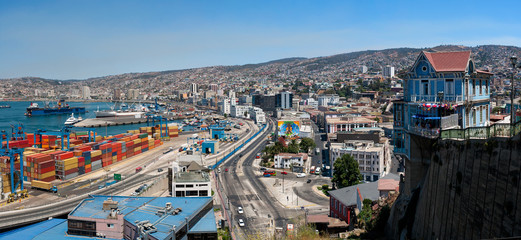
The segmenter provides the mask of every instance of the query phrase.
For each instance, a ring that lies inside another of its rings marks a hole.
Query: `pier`
[[[76,127],[103,127],[112,126],[125,125],[145,123],[147,122],[147,118],[122,117],[110,117],[106,118],[92,118],[86,119],[73,125]],[[193,115],[185,116],[175,116],[163,114],[158,115],[165,117],[169,121],[187,118],[193,118]]]

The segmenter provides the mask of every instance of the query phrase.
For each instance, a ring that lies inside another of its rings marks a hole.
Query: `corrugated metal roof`
[[[51,228],[55,227],[55,226],[65,222],[65,226],[66,224],[66,219],[52,219],[37,223],[20,228],[6,232],[0,234],[0,239],[32,239],[38,235],[46,231]]]
[[[217,232],[217,228],[216,223],[215,216],[213,211],[209,211],[203,218],[190,229],[189,233],[208,233]]]

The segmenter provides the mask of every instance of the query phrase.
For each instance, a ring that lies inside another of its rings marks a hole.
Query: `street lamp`
[[[515,114],[514,116],[514,97],[515,95],[514,90],[515,92],[514,85],[514,77],[516,66],[517,61],[517,57],[515,56],[511,56],[510,59],[512,66],[512,72],[511,91],[511,117],[510,124],[512,128],[514,121]]]

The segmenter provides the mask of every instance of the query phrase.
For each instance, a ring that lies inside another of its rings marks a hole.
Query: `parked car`
[[[282,172],[281,173],[281,174],[285,175],[289,174],[288,173],[284,171]]]
[[[159,167],[158,172],[162,172],[163,170],[164,169],[160,168]]]
[[[265,171],[267,169],[265,167],[261,167],[260,169],[261,171]]]
[[[244,221],[242,220],[244,219],[239,219],[238,222],[240,227],[244,227],[245,225]]]
[[[297,178],[302,178],[306,176],[306,174],[304,173],[298,173],[297,176]]]
[[[238,208],[238,212],[239,214],[243,214],[244,213],[243,208],[239,206]]]
[[[227,169],[226,167],[225,172],[228,172],[228,168]]]
[[[311,183],[311,181],[313,180],[309,179],[308,178],[307,183]]]

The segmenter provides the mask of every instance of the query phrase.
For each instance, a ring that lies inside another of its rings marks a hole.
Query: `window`
[[[422,82],[421,80],[422,84],[423,92],[422,90],[423,95],[428,95],[429,85],[428,80],[422,80]]]
[[[176,188],[183,188],[186,186],[183,184],[176,184]]]
[[[481,89],[480,89],[481,91],[481,95],[485,94],[484,93],[484,86],[481,84],[484,84],[484,80],[483,82],[481,81],[480,80],[480,85]]]
[[[193,184],[188,184],[187,183],[186,188],[193,188],[194,187]]]
[[[208,196],[208,191],[206,190],[200,190],[199,192],[199,196]]]
[[[454,93],[454,83],[453,79],[447,79],[445,82],[445,94],[448,95],[453,95]]]
[[[107,224],[107,228],[114,228],[114,224]]]
[[[485,121],[488,121],[489,119],[489,105],[486,105],[486,110],[485,108],[486,116]]]
[[[473,122],[474,127],[477,123],[476,122],[477,119],[476,116],[476,110],[475,107],[472,111],[472,118],[473,120],[472,119]]]
[[[208,186],[208,184],[199,184],[199,186]]]
[[[478,122],[482,123],[483,121],[484,109],[482,105],[479,109],[480,112],[479,116],[480,114],[480,121]]]

